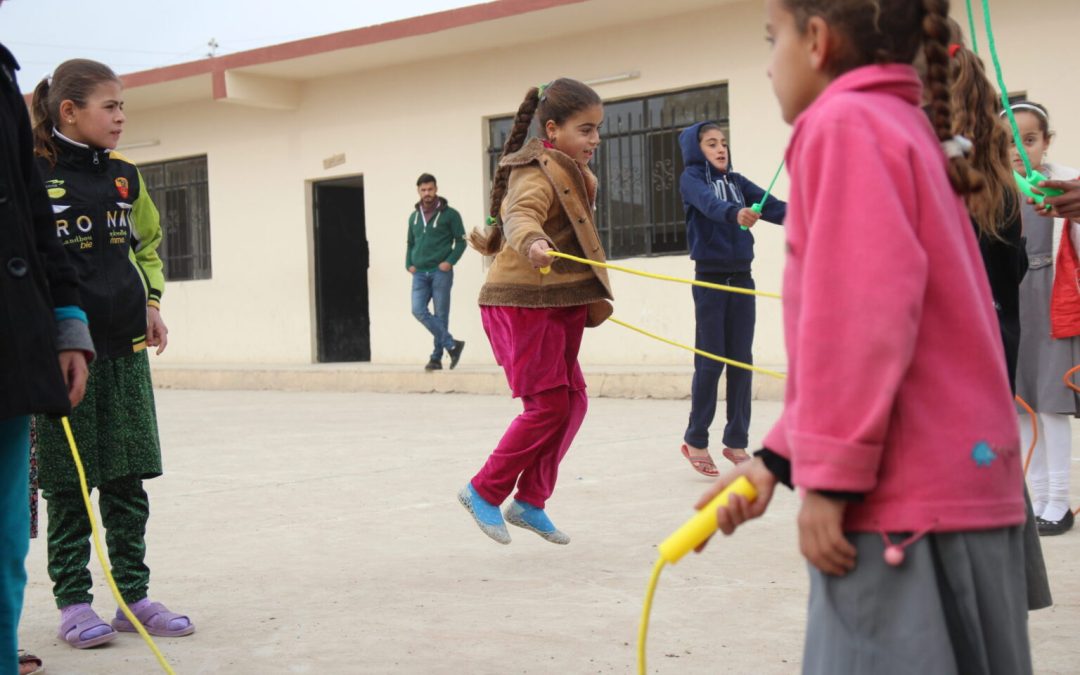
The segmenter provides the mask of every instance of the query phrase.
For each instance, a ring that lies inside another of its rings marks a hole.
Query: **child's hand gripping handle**
[[[762,212],[767,195],[761,199],[762,200],[754,204],[750,207],[752,211],[760,215]],[[740,229],[746,232],[749,228],[745,226],[740,225]]]
[[[753,484],[744,476],[739,476],[662,543],[658,548],[661,557],[669,564],[674,564],[690,551],[700,545],[717,530],[716,512],[719,507],[726,506],[731,495],[736,493],[751,502],[757,498],[758,493]]]
[[[551,271],[551,267],[552,266],[548,265],[543,267],[538,268],[540,273],[543,275],[548,275]],[[550,257],[554,257],[552,250],[546,251],[546,252]]]
[[[1060,196],[1063,192],[1059,190],[1046,187],[1038,187],[1041,181],[1049,180],[1050,179],[1036,170],[1032,170],[1027,176],[1022,175],[1018,172],[1014,170],[1014,178],[1019,188],[1023,194],[1030,198],[1038,205],[1043,206],[1046,197]]]

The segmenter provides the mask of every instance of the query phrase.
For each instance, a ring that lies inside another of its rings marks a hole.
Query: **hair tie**
[[[948,49],[949,57],[951,58],[955,58],[956,54],[962,48],[962,44],[954,43],[949,45]]]
[[[961,158],[969,156],[974,148],[973,142],[961,135],[957,135],[941,143],[943,150],[948,158]]]
[[[496,226],[498,221],[495,217],[491,216],[487,216],[486,219],[486,225],[491,226]]]
[[[45,81],[47,86],[51,86],[52,82],[52,72],[48,72],[44,74],[42,79]]]
[[[545,95],[546,89],[550,86],[550,82],[538,85],[537,84],[538,94],[538,98],[541,102],[545,99]]]

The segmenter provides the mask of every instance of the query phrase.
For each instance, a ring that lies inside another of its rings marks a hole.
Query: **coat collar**
[[[93,147],[70,139],[54,128],[53,133],[58,152],[58,162],[78,170],[103,171],[109,158],[110,150]]]
[[[595,203],[596,178],[587,167],[583,168],[569,156],[554,148],[546,147],[542,140],[534,137],[525,143],[522,148],[503,157],[499,163],[500,167],[518,167],[538,163],[554,184],[573,183],[580,188],[582,197],[591,208]],[[553,170],[552,164],[558,168]]]
[[[523,147],[516,151],[503,157],[499,162],[499,166],[506,166],[513,167],[526,165],[539,160],[547,151],[542,141],[535,137],[528,140]],[[562,155],[568,159],[570,159],[561,152],[557,154]],[[551,150],[553,154],[558,151]]]

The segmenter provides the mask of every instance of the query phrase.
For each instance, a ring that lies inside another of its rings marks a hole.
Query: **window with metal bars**
[[[143,165],[139,166],[151,198],[160,212],[163,234],[163,239],[158,252],[164,264],[165,278],[170,281],[211,279],[211,260],[207,160],[206,155]]]
[[[632,257],[687,254],[684,207],[679,192],[679,176],[684,168],[677,135],[685,127],[699,121],[713,120],[729,134],[728,85],[715,85],[605,103],[600,147],[590,166],[598,178],[596,223],[608,257],[612,259]],[[512,127],[513,116],[489,119],[489,186],[505,141]]]

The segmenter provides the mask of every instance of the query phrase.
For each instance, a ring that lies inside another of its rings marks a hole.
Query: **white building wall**
[[[430,337],[410,314],[408,274],[404,270],[405,220],[416,199],[415,179],[424,170],[438,176],[440,192],[461,212],[467,229],[482,223],[486,209],[486,118],[513,113],[528,87],[564,75],[586,80],[637,70],[641,78],[595,87],[606,100],[728,82],[734,160],[739,170],[759,184],[767,184],[783,154],[790,130],[781,120],[766,74],[767,48],[763,38],[764,14],[759,1],[720,6],[714,14],[695,13],[504,50],[483,51],[303,83],[302,103],[296,111],[275,111],[211,101],[139,111],[129,119],[125,142],[160,139],[160,145],[126,152],[137,163],[208,154],[213,273],[211,280],[169,283],[162,312],[172,332],[164,363],[309,363],[314,361],[314,276],[311,241],[310,182],[351,175],[364,176],[367,231],[371,255],[369,274],[372,362],[422,365],[430,350]],[[1000,50],[1010,88],[1047,104],[1060,134],[1050,153],[1053,160],[1080,166],[1080,97],[1060,65],[1080,18],[1080,7],[1069,0],[1047,0],[1037,15],[1023,10],[1020,2],[998,0],[994,5]],[[689,287],[648,281],[613,272],[617,316],[674,339],[692,343],[694,330]],[[594,364],[686,364],[690,355],[609,324],[587,333],[582,359]],[[450,330],[468,343],[465,364],[493,363],[474,303],[484,276],[482,259],[470,248],[456,270]],[[784,238],[781,229],[764,222],[756,226],[758,289],[779,291]],[[770,365],[785,363],[778,301],[759,298],[755,361]],[[626,265],[669,275],[692,276],[692,263],[683,256],[618,261]],[[343,152],[346,163],[324,171],[322,159]],[[787,196],[786,175],[777,182],[776,195]]]

